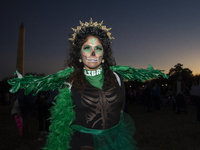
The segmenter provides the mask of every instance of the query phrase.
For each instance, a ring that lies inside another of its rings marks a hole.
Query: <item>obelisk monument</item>
[[[19,33],[18,44],[17,59],[17,63],[16,68],[19,72],[20,74],[24,75],[24,56],[25,40],[25,29],[23,23],[24,22],[22,22],[19,29]]]

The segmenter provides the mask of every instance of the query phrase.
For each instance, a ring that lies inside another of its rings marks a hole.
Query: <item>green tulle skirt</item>
[[[85,128],[85,127],[78,125],[71,125],[71,128],[80,132],[91,134],[93,135],[94,149],[97,150],[139,150],[139,148],[135,146],[137,142],[133,139],[133,136],[135,132],[135,128],[133,119],[127,114],[125,113],[121,113],[120,122],[115,126],[109,129],[102,130]]]

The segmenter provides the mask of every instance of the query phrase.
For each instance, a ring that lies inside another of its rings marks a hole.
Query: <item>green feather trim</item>
[[[8,83],[13,86],[12,87],[10,90],[11,93],[13,93],[17,92],[19,88],[21,88],[25,89],[25,94],[29,94],[33,90],[36,94],[41,91],[55,90],[56,89],[61,88],[66,79],[67,79],[74,70],[74,68],[69,68],[69,67],[64,70],[62,70],[55,74],[49,75],[45,77],[39,77],[30,75],[28,76],[22,76],[17,70],[16,73],[18,77],[19,78],[15,78],[8,80]],[[121,75],[123,79],[127,79],[130,81],[138,80],[139,81],[144,82],[145,80],[149,80],[154,78],[158,78],[161,76],[165,78],[168,78],[168,75],[164,74],[163,71],[164,70],[154,70],[154,69],[150,64],[147,69],[139,69],[133,68],[129,66],[114,66],[110,67],[111,70],[115,72],[117,72]]]
[[[11,86],[12,85],[11,89],[9,90],[12,94],[13,93],[17,92],[19,88],[25,89],[25,94],[29,94],[32,91],[37,94],[38,92],[43,91],[54,90],[59,88],[62,87],[62,86],[65,81],[70,75],[74,70],[73,68],[67,68],[64,70],[62,70],[55,74],[49,75],[44,77],[32,76],[33,75],[26,76],[22,76],[17,70],[16,73],[18,77],[18,78],[9,79],[8,82]]]
[[[168,75],[164,74],[163,71],[165,70],[154,70],[154,69],[150,64],[147,69],[139,69],[133,68],[129,66],[112,66],[111,69],[112,71],[117,72],[121,75],[123,79],[129,79],[127,80],[131,81],[137,80],[143,82],[146,80],[149,80],[155,78],[159,78],[161,76],[164,78],[168,78]]]
[[[69,143],[71,139],[71,135],[73,134],[73,130],[70,127],[70,126],[75,119],[75,113],[73,109],[73,102],[71,98],[71,92],[69,88],[67,87],[64,88],[59,90],[59,94],[60,95],[56,96],[56,101],[55,106],[52,107],[51,110],[52,117],[50,118],[51,120],[51,124],[49,128],[50,132],[48,136],[46,146],[44,149],[45,150],[66,150],[70,148]]]

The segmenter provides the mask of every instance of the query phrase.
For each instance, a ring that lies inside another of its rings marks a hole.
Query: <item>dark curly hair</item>
[[[106,31],[102,30],[97,27],[88,27],[81,29],[77,34],[75,38],[74,43],[70,41],[71,45],[67,57],[65,65],[68,67],[74,67],[74,71],[69,78],[69,80],[70,84],[73,80],[73,87],[77,88],[75,89],[79,91],[80,91],[84,89],[86,85],[85,74],[84,76],[83,69],[84,65],[82,61],[80,64],[79,60],[81,56],[81,49],[82,45],[86,42],[88,36],[92,36],[91,35],[99,39],[99,40],[103,47],[104,51],[103,57],[104,61],[101,65],[104,71],[104,83],[107,84],[116,85],[117,82],[115,77],[113,73],[110,69],[110,65],[111,66],[117,65],[116,64],[114,57],[112,55],[112,51],[110,46],[110,42],[111,43]]]

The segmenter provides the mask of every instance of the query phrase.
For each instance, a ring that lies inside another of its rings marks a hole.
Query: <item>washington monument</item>
[[[19,33],[18,44],[17,59],[17,63],[16,67],[20,74],[24,75],[24,56],[25,40],[25,29],[23,23],[24,22],[22,22],[19,29]]]

